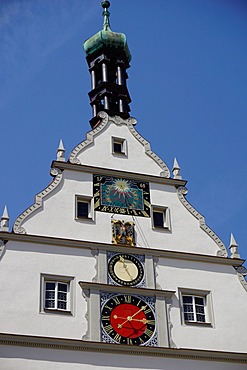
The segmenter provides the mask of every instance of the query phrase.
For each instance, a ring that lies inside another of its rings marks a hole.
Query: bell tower
[[[131,59],[131,55],[127,44],[126,37],[123,33],[116,33],[111,30],[109,19],[110,14],[108,10],[110,3],[109,1],[103,1],[101,4],[104,10],[103,13],[104,18],[103,29],[87,40],[85,42],[83,46],[86,54],[86,58],[91,76],[91,91],[89,92],[90,104],[92,108],[92,118],[90,122],[92,129],[98,124],[99,120],[97,116],[98,112],[103,111],[107,112],[110,116],[117,115],[128,119],[130,110],[129,104],[131,100],[126,84],[128,76],[126,70],[130,67],[129,63]]]

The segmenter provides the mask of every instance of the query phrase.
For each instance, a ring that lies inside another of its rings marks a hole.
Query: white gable
[[[124,120],[117,116],[113,117],[109,117],[105,112],[100,112],[99,116],[103,118],[101,124],[87,134],[87,139],[78,145],[71,153],[69,159],[70,163],[77,163],[100,167],[112,169],[164,177],[170,177],[169,169],[163,161],[155,154],[150,150],[150,144],[142,137],[138,133],[134,128],[133,125],[136,121],[132,118]],[[113,153],[112,144],[114,139],[119,139],[125,141],[125,155],[120,156]]]
[[[101,112],[102,123],[92,131],[88,133],[86,140],[79,144],[71,153],[69,159],[71,163],[59,162],[54,163],[57,168],[52,169],[53,181],[47,188],[36,196],[36,202],[18,217],[13,228],[15,233],[23,233],[111,244],[112,240],[112,219],[118,219],[135,223],[136,246],[140,247],[200,254],[227,256],[227,251],[223,243],[205,223],[204,218],[186,201],[184,185],[186,181],[170,179],[168,169],[165,163],[150,150],[149,143],[139,135],[132,125],[133,119],[124,120],[119,117],[109,117],[105,112]],[[153,224],[152,213],[150,217],[142,217],[125,214],[114,214],[114,211],[102,212],[94,211],[93,174],[103,174],[107,175],[144,181],[149,182],[151,209],[155,208],[167,210],[167,227],[163,229],[155,228]],[[90,201],[92,218],[88,219],[81,219],[76,216],[77,200],[79,196]],[[114,153],[112,149],[112,141],[115,138],[126,141],[123,154]]]

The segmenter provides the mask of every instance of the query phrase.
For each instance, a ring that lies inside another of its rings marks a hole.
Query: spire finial
[[[4,231],[9,232],[9,218],[7,208],[7,206],[5,205],[2,217],[0,219],[0,231]]]
[[[180,174],[180,167],[178,163],[176,158],[174,158],[174,162],[172,171],[173,173],[173,178],[176,179],[182,179],[182,176]]]
[[[238,252],[238,245],[233,235],[233,233],[231,233],[230,240],[230,245],[229,247],[231,255],[229,256],[232,258],[240,258],[240,256]]]
[[[104,17],[103,30],[107,31],[110,30],[110,24],[109,20],[110,12],[109,13],[108,9],[110,6],[110,2],[106,0],[107,1],[102,1],[101,5],[104,10],[102,14]]]
[[[65,151],[62,139],[60,139],[59,146],[57,150],[57,161],[65,161],[65,156],[64,158]]]

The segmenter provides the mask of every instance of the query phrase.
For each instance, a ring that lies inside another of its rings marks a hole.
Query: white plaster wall
[[[86,332],[87,327],[85,315],[87,309],[85,300],[82,294],[82,290],[78,283],[80,281],[91,281],[96,274],[95,265],[95,260],[90,250],[86,250],[28,243],[13,242],[9,241],[6,245],[6,250],[1,260],[0,277],[0,295],[2,304],[0,306],[0,324],[1,332],[23,334],[81,339]],[[73,285],[74,291],[74,316],[60,314],[46,313],[40,313],[41,287],[41,273],[55,275],[74,277]]]
[[[93,197],[92,174],[73,171],[64,171],[62,181],[49,195],[44,198],[43,206],[29,216],[22,224],[28,234],[42,235],[73,239],[78,239],[96,242],[111,243],[112,238],[111,223],[112,213],[94,212],[94,220],[75,219],[75,196],[78,195],[89,197]],[[175,187],[161,184],[150,183],[151,204],[158,206],[168,207],[170,209],[171,223],[171,230],[161,229],[153,229],[151,218],[124,216],[115,214],[114,219],[122,219],[130,221],[135,221],[136,227],[137,245],[143,247],[172,250],[185,252],[215,255],[219,249],[215,242],[199,226],[199,222],[179,201]]]
[[[80,339],[86,334],[88,324],[85,315],[87,311],[87,305],[78,281],[92,281],[96,274],[95,265],[96,261],[90,250],[85,250],[74,248],[34,244],[9,241],[6,245],[6,250],[1,260],[0,279],[0,290],[1,302],[5,302],[0,307],[0,322],[1,332],[7,333],[33,335]],[[234,268],[227,266],[205,263],[160,258],[157,265],[157,287],[166,290],[172,290],[176,292],[171,305],[172,340],[178,348],[188,348],[226,351],[247,352],[247,344],[244,330],[247,326],[247,293],[239,281]],[[41,290],[41,274],[47,274],[74,277],[74,316],[40,312]],[[212,310],[213,316],[212,327],[181,325],[181,312],[179,301],[178,288],[202,290],[211,291],[212,301]]]
[[[100,353],[95,353],[55,350],[35,348],[17,347],[3,346],[0,356],[0,368],[6,370],[42,370],[46,369],[53,370],[75,370],[73,369],[87,370],[91,369],[96,370],[101,370],[105,369],[114,370],[163,370],[165,369],[174,370],[246,370],[246,364],[210,361],[202,361],[179,359],[171,359],[164,357],[157,357],[120,355]]]
[[[172,301],[171,315],[172,329],[172,339],[178,348],[191,348],[228,351],[247,352],[246,330],[247,326],[247,292],[240,283],[234,268],[230,266],[219,265],[199,262],[165,259],[160,259],[157,268],[157,282],[162,289],[176,290],[176,293]],[[208,327],[196,325],[182,325],[178,288],[202,290],[211,292],[212,304],[212,327]]]
[[[152,158],[145,153],[144,146],[134,137],[125,124],[117,125],[111,121],[105,128],[105,129],[94,136],[94,142],[85,148],[77,157],[82,164],[112,169],[121,170],[159,176],[162,169]],[[117,155],[112,155],[112,137],[115,137],[127,140],[127,156]]]

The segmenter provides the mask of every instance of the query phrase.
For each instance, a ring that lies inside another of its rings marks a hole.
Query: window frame
[[[112,137],[112,154],[115,155],[123,156],[127,156],[127,140],[122,138],[116,137]],[[121,146],[121,151],[115,151],[114,144],[120,144]]]
[[[170,210],[168,207],[164,206],[160,206],[152,205],[151,210],[151,216],[152,224],[152,228],[156,230],[166,230],[170,231],[171,229],[171,219]],[[163,224],[162,226],[158,225],[155,224],[154,213],[159,213],[163,215]]]
[[[214,327],[213,309],[212,304],[212,295],[210,291],[194,289],[180,288],[179,289],[179,300],[180,304],[181,320],[182,325],[186,325],[205,326]],[[192,297],[193,312],[194,316],[194,320],[186,320],[185,318],[185,314],[189,312],[184,312],[184,308],[183,297],[188,296]],[[202,298],[204,303],[203,308],[204,306],[204,311],[205,321],[206,322],[197,320],[196,315],[196,307],[195,298]]]
[[[75,198],[75,219],[81,221],[93,221],[94,219],[94,212],[93,201],[93,197],[78,195],[76,195]],[[80,216],[78,216],[78,204],[79,202],[88,204],[88,217]]]
[[[41,278],[40,299],[40,313],[46,313],[51,314],[49,313],[57,314],[74,315],[74,277],[70,276],[53,275],[47,274],[41,274]],[[46,294],[47,290],[46,287],[46,283],[50,283],[55,283],[55,307],[46,307]],[[67,293],[66,301],[67,305],[66,309],[58,308],[58,285],[59,283],[67,285],[67,290],[66,295]]]

